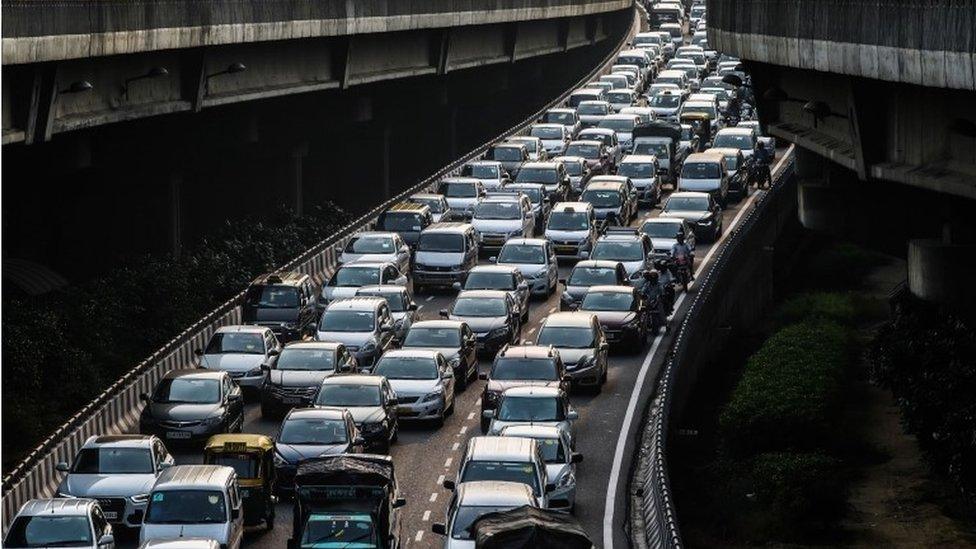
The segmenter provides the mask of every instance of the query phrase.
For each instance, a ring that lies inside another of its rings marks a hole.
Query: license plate
[[[116,512],[107,511],[103,511],[104,518],[108,520],[117,520],[118,518],[118,513]]]
[[[186,431],[168,431],[166,434],[166,438],[173,439],[188,439],[191,437],[191,433]]]
[[[288,398],[283,398],[283,403],[286,404],[300,404],[302,401],[302,399],[295,397],[292,397]]]
[[[403,416],[409,416],[418,415],[411,408],[399,407],[398,408],[398,415]]]

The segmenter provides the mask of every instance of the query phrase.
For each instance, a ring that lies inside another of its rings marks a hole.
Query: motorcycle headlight
[[[138,494],[134,495],[129,498],[133,503],[140,504],[148,502],[150,494],[148,493]]]
[[[442,398],[442,394],[439,390],[434,392],[430,393],[425,396],[421,400],[421,402],[434,402]]]

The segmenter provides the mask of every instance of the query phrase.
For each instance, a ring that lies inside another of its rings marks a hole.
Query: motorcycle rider
[[[649,337],[653,338],[656,334],[659,327],[664,326],[668,332],[667,319],[669,315],[666,290],[664,286],[661,282],[661,278],[657,270],[649,270],[644,272],[644,276],[645,282],[642,287],[641,292],[645,301],[651,308],[652,319],[651,324],[652,329],[648,331]]]
[[[770,166],[772,159],[768,150],[763,144],[754,154],[754,165],[755,174],[754,178],[758,188],[770,188],[772,181]]]
[[[694,256],[693,252],[685,242],[685,236],[683,232],[679,232],[676,236],[676,242],[672,245],[671,252],[671,256],[675,263],[677,268],[686,268],[688,275],[688,282],[694,281]]]

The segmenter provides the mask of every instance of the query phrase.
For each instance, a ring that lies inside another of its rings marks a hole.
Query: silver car
[[[397,412],[399,420],[433,420],[437,426],[443,425],[445,417],[453,412],[455,401],[455,384],[454,371],[442,354],[436,351],[413,349],[402,349],[389,352],[379,359],[373,371],[374,375],[386,377],[395,393],[398,405]]]
[[[213,334],[205,348],[195,351],[200,358],[199,367],[211,370],[226,371],[235,382],[243,389],[255,392],[259,391],[265,380],[265,370],[261,367],[272,365],[283,347],[269,327],[242,325],[221,327]]]
[[[472,177],[451,177],[444,179],[437,184],[437,193],[444,195],[453,212],[457,215],[469,220],[474,207],[487,192],[480,180]]]
[[[640,225],[639,231],[645,234],[651,238],[654,259],[662,259],[670,257],[672,247],[677,241],[676,236],[680,233],[685,235],[685,243],[694,253],[695,247],[695,235],[688,222],[679,218],[655,217],[644,220]]]
[[[460,175],[464,177],[479,179],[486,191],[499,190],[512,180],[509,175],[499,161],[487,160],[479,160],[466,163],[462,168]]]
[[[386,300],[378,297],[356,297],[334,302],[324,311],[317,327],[316,340],[321,341],[344,343],[345,347],[355,358],[360,369],[369,368],[384,352],[397,346],[398,342],[394,336],[395,325]]]
[[[499,435],[504,428],[513,425],[549,425],[568,433],[572,447],[575,447],[575,432],[574,423],[579,417],[578,412],[571,406],[568,395],[558,387],[524,386],[506,389],[502,394],[497,408],[483,411],[484,418],[491,420],[488,430],[488,435]]]
[[[542,141],[539,137],[529,136],[515,136],[507,139],[506,142],[521,144],[525,145],[528,151],[529,161],[545,161],[548,157],[547,149],[544,146]]]
[[[57,489],[57,497],[76,498],[90,498],[98,501],[104,518],[111,523],[138,529],[141,525],[151,490],[162,470],[174,465],[175,461],[159,438],[155,436],[137,435],[118,435],[114,436],[93,436],[88,438],[70,465],[66,462],[57,463],[56,470],[67,474]]]
[[[531,136],[540,138],[549,158],[563,153],[568,142],[572,140],[572,136],[569,129],[561,123],[541,123],[533,125],[530,131]]]
[[[489,513],[505,511],[525,506],[539,508],[539,502],[528,485],[522,483],[498,481],[470,481],[458,486],[447,510],[446,523],[432,523],[432,533],[445,536],[444,549],[474,549],[477,545],[471,528],[476,520]]]
[[[13,519],[3,540],[2,546],[9,549],[21,549],[43,547],[55,548],[62,547],[97,549],[114,549],[115,541],[111,526],[106,522],[98,502],[92,499],[62,499],[32,499],[23,505]]]
[[[588,258],[597,237],[598,231],[593,205],[587,202],[564,202],[555,205],[549,217],[545,232],[545,238],[551,242],[555,253],[559,257],[578,259],[584,259]]]
[[[387,262],[360,261],[338,267],[324,283],[318,301],[318,307],[321,311],[330,303],[337,300],[355,296],[358,290],[364,286],[381,285],[392,285],[405,286],[408,281],[406,272],[400,270],[395,263]]]
[[[618,165],[617,174],[630,178],[638,194],[638,202],[652,206],[659,203],[662,195],[661,182],[659,176],[659,164],[657,158],[652,155],[626,155]]]
[[[555,290],[558,283],[558,265],[553,246],[548,240],[539,238],[515,238],[507,241],[497,255],[489,259],[499,266],[514,268],[518,270],[524,278],[532,295],[541,296],[551,295]]]
[[[390,313],[394,321],[394,335],[398,341],[403,341],[412,324],[418,319],[418,306],[414,301],[407,287],[395,285],[377,285],[361,287],[355,294],[359,297],[383,297],[389,306]]]
[[[565,431],[553,426],[543,425],[512,425],[502,429],[500,435],[504,437],[518,437],[535,439],[539,447],[546,467],[548,482],[554,484],[554,490],[548,494],[548,508],[573,512],[575,505],[575,501],[577,485],[576,478],[576,464],[583,462],[583,455],[572,450],[569,434]]]
[[[503,265],[479,265],[471,270],[463,286],[457,283],[456,290],[493,290],[504,291],[508,293],[517,307],[520,318],[523,325],[529,321],[529,285],[519,269],[513,266]]]
[[[459,293],[450,309],[443,309],[440,313],[442,317],[466,323],[475,334],[478,350],[492,355],[503,346],[517,342],[521,328],[521,310],[507,291],[485,290],[467,290]]]
[[[370,231],[357,234],[350,239],[345,248],[340,254],[338,261],[340,265],[355,262],[386,262],[393,263],[402,272],[409,272],[411,256],[409,247],[397,233],[389,232],[374,232]]]
[[[516,193],[493,194],[492,193],[476,205],[472,215],[471,225],[478,232],[480,250],[499,249],[509,238],[526,237],[532,236],[535,231],[535,217],[530,200],[526,196]]]

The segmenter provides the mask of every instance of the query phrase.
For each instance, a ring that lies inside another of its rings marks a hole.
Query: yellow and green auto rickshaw
[[[712,119],[707,113],[701,112],[688,112],[680,114],[680,124],[691,126],[693,133],[698,136],[699,152],[710,147],[712,139]]]
[[[273,464],[274,446],[273,440],[269,436],[254,434],[220,434],[210,437],[204,449],[204,463],[232,467],[237,472],[240,495],[242,499],[245,525],[255,525],[264,522],[269,530],[273,528],[275,516],[275,499],[273,495],[275,472]]]

